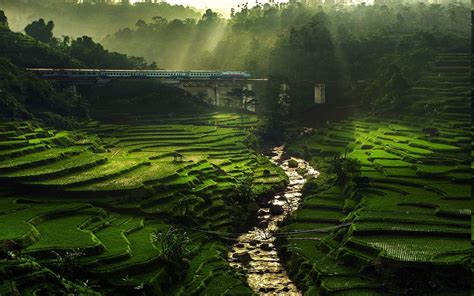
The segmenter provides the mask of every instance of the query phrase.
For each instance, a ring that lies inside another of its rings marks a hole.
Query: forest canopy
[[[95,39],[99,39],[124,27],[129,27],[134,25],[138,19],[150,19],[155,16],[161,16],[168,19],[175,19],[198,18],[200,13],[190,8],[177,5],[172,5],[165,3],[139,3],[136,5],[111,5],[104,3],[91,4],[93,3],[74,4],[70,1],[44,0],[39,1],[33,0],[0,0],[0,7],[9,16],[11,28],[15,31],[23,30],[25,26],[33,21],[41,18],[53,20],[57,27],[57,35],[60,36],[64,35],[68,36],[79,37],[85,34]]]

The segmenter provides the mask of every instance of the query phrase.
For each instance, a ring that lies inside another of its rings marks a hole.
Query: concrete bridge
[[[228,97],[228,92],[236,88],[253,91],[257,100],[260,93],[262,93],[268,80],[267,78],[259,79],[253,78],[249,72],[243,71],[220,71],[198,70],[122,70],[88,69],[62,69],[40,68],[29,68],[28,70],[37,74],[43,78],[58,81],[72,92],[76,94],[76,85],[83,85],[104,84],[112,80],[139,79],[152,79],[161,81],[164,84],[168,84],[180,88],[213,104],[219,106],[232,106],[232,101]],[[325,103],[325,85],[317,82],[314,89],[314,102],[318,104]],[[288,93],[288,85],[282,84],[281,89],[283,94]],[[250,106],[249,109],[255,111],[255,106]],[[249,101],[254,101],[253,98],[245,98]]]
[[[58,81],[72,92],[76,94],[76,85],[84,85],[105,84],[110,81],[115,80],[126,80],[130,79],[137,80],[147,79],[158,80],[165,84],[171,85],[182,89],[192,94],[202,98],[215,105],[222,106],[226,106],[231,102],[228,98],[227,93],[236,88],[250,90],[257,94],[268,79],[253,79],[250,73],[245,71],[219,71],[197,70],[116,70],[94,69],[62,69],[40,68],[29,68],[28,70],[37,74],[43,78]],[[254,98],[246,98],[251,101]]]

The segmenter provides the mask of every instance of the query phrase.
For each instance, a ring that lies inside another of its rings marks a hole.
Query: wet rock
[[[269,209],[270,209],[270,214],[275,215],[280,215],[284,213],[284,210],[282,206],[278,205],[276,205],[272,204]]]
[[[239,262],[242,263],[247,263],[252,260],[252,259],[249,253],[247,252],[244,252],[240,253],[235,253],[231,256]]]
[[[237,248],[244,248],[244,244],[240,243],[239,243],[234,246]]]
[[[251,240],[249,243],[250,245],[256,247],[254,246],[258,246],[256,245],[260,242],[257,240]]]
[[[270,245],[266,243],[260,245],[260,249],[264,250],[262,251],[266,251],[268,252],[273,250],[271,246],[270,248]]]
[[[285,287],[281,290],[284,292],[288,292],[291,290],[287,287]]]
[[[259,228],[263,229],[267,228],[269,223],[267,222],[269,221],[261,221],[258,225]]]

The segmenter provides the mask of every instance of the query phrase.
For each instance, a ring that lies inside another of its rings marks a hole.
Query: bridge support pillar
[[[317,83],[315,84],[314,93],[314,103],[319,104],[325,104],[326,100],[326,88],[324,83]]]
[[[255,96],[255,95],[253,96],[245,97],[244,100],[245,108],[249,110],[254,112],[256,111]],[[249,83],[242,88],[245,89],[243,90],[254,91],[254,85]]]

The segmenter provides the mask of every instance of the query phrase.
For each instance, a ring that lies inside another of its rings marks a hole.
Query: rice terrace
[[[473,296],[472,147],[471,7],[464,1],[349,1],[313,0],[252,3],[237,1],[0,0],[0,295],[230,295],[351,296],[402,295]]]

